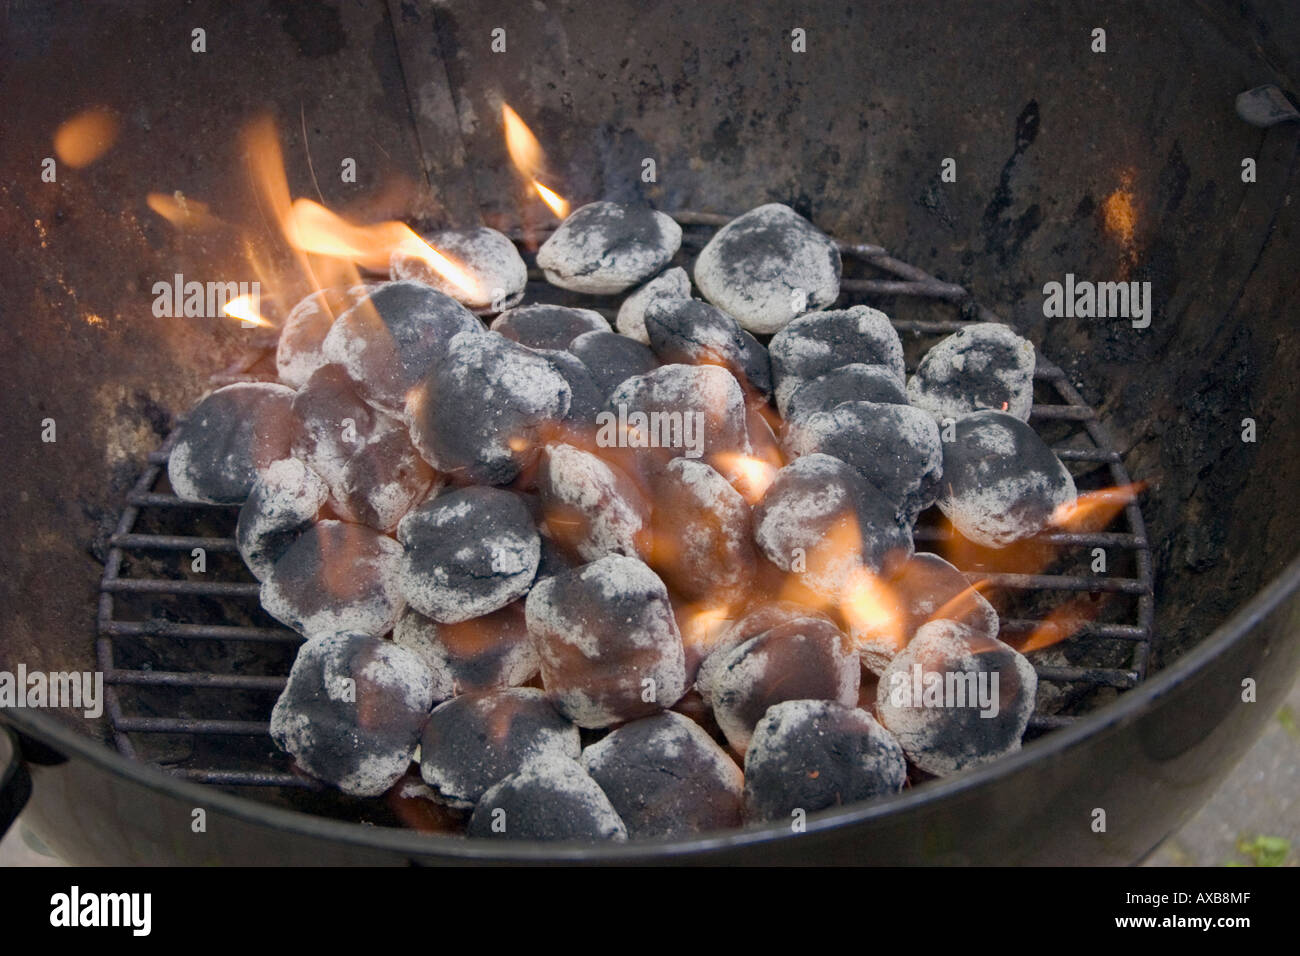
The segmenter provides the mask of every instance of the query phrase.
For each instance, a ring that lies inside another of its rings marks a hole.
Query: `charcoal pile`
[[[616,310],[525,302],[526,270],[511,241],[490,229],[442,232],[432,238],[498,295],[465,294],[413,257],[394,254],[389,279],[314,293],[288,313],[278,346],[279,383],[228,385],[203,398],[184,423],[168,467],[172,488],[185,501],[240,505],[237,549],[259,584],[263,609],[306,639],[272,717],[271,736],[301,772],[359,798],[415,789],[478,839],[592,841],[681,836],[750,824],[796,825],[809,813],[897,793],[910,783],[994,761],[1019,748],[1035,703],[1035,670],[999,633],[999,614],[954,565],[913,545],[918,517],[940,511],[957,534],[983,548],[1002,549],[1040,534],[1077,498],[1071,474],[1029,426],[1035,348],[1005,325],[977,322],[933,346],[908,379],[902,342],[886,314],[864,306],[836,309],[842,270],[837,244],[785,205],[762,205],[719,230],[688,271],[674,264],[682,229],[650,208],[599,201],[576,209],[536,253],[547,281],[571,293],[622,297]]]

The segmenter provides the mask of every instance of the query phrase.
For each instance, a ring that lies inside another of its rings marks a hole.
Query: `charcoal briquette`
[[[771,370],[767,350],[730,315],[714,306],[698,300],[662,298],[647,305],[643,316],[651,347],[658,360],[666,364],[719,365],[730,371],[740,384],[764,396],[771,392]]]
[[[742,755],[749,745],[753,729],[771,706],[786,700],[832,700],[851,707],[857,704],[861,673],[860,662],[849,638],[831,623],[817,618],[808,617],[777,625],[727,652],[710,675],[708,694],[717,721],[733,749]]]
[[[418,656],[404,648],[366,634],[342,633],[314,637],[302,646],[271,716],[270,733],[277,745],[292,756],[303,770],[353,796],[379,796],[396,783],[408,768],[433,701],[431,673]]]
[[[899,792],[906,780],[906,764],[901,746],[867,711],[835,702],[819,700],[791,700],[771,706],[756,726],[745,760],[744,813],[748,821],[790,821],[796,812],[808,813]]]
[[[652,714],[672,706],[685,692],[685,668],[682,641],[665,586],[658,576],[639,559],[611,554],[589,564],[539,581],[529,593],[525,606],[529,631],[538,650],[544,686],[560,712],[583,728],[605,727]]]
[[[550,283],[565,289],[594,294],[612,294],[622,292],[656,274],[671,260],[681,244],[681,228],[671,217],[641,205],[597,201],[580,207],[572,212],[538,250],[536,260]]]
[[[511,340],[534,349],[565,350],[577,336],[589,332],[611,330],[608,321],[599,313],[589,309],[546,304],[537,304],[513,308],[502,313],[493,320],[490,329]]]
[[[203,398],[191,411],[180,428],[168,462],[168,474],[173,491],[182,500],[215,504],[240,504],[247,498],[258,476],[274,462],[289,456],[294,427],[292,407],[293,390],[282,385],[266,383],[237,383],[220,388]]]
[[[535,761],[577,760],[581,751],[578,728],[558,713],[541,690],[533,688],[514,688],[466,693],[435,707],[421,737],[420,766],[422,779],[432,787],[440,800],[454,807],[473,808],[489,788]]]
[[[756,543],[770,561],[783,571],[798,573],[801,583],[821,594],[838,598],[859,567],[875,573],[889,573],[913,552],[911,531],[898,521],[896,505],[849,464],[825,454],[811,454],[798,459],[779,471],[754,513]]]
[[[581,335],[571,341],[567,348],[589,368],[601,391],[603,399],[608,397],[616,387],[629,378],[650,372],[660,364],[652,351],[645,345],[627,336],[607,331],[592,331]]]
[[[787,397],[784,413],[787,422],[795,423],[817,412],[828,412],[845,403],[862,401],[883,404],[907,405],[908,401],[905,388],[891,369],[886,366],[852,363],[825,373],[800,385]]]
[[[732,758],[693,720],[670,711],[624,724],[582,751],[581,763],[609,799],[626,826],[630,839],[683,836],[740,825],[743,774]]]
[[[390,631],[404,607],[397,578],[402,550],[397,542],[365,526],[325,519],[310,526],[285,550],[262,581],[260,595],[262,607],[276,619],[310,638],[330,633],[353,633],[381,636]]]
[[[810,618],[832,623],[829,617],[822,612],[793,601],[762,599],[741,608],[738,616],[720,621],[704,634],[693,628],[698,637],[693,646],[687,646],[689,666],[693,652],[698,659],[694,668],[696,688],[705,703],[711,705],[711,687],[715,676],[730,651],[776,626]]]
[[[907,393],[911,404],[930,413],[938,420],[955,419],[982,410],[1003,411],[1023,421],[1028,421],[1033,401],[1033,378],[1036,362],[1034,345],[1005,325],[997,323],[974,323],[935,344],[922,359],[907,385]]]
[[[755,208],[722,227],[699,254],[694,271],[695,284],[706,300],[735,317],[743,328],[757,334],[776,333],[801,313],[825,308],[838,297],[842,263],[836,244],[807,220],[785,205],[774,203]]]
[[[952,621],[936,620],[923,625],[906,648],[893,658],[878,683],[876,706],[881,723],[895,736],[912,763],[925,772],[941,776],[985,764],[1018,750],[1036,701],[1037,675],[1028,660],[1006,644]]]
[[[905,385],[905,366],[901,341],[889,318],[883,312],[864,306],[801,316],[785,327],[769,343],[778,409],[785,415],[790,398],[801,385],[827,373],[850,364],[879,365],[891,370],[901,385]]]
[[[510,308],[522,299],[527,279],[527,267],[514,244],[508,237],[494,229],[480,226],[461,229],[441,230],[421,237],[469,277],[472,289],[446,278],[432,267],[426,259],[400,247],[394,251],[389,264],[393,280],[412,280],[422,282],[455,299],[477,314],[484,314]]]
[[[596,428],[596,417],[603,408],[607,395],[597,377],[578,356],[569,351],[534,349],[536,353],[547,359],[570,387],[570,404],[563,421],[576,430],[578,435],[588,435]]]
[[[528,508],[520,497],[508,491],[489,487],[470,487],[442,493],[409,512],[399,524],[397,535],[403,547],[400,569],[401,590],[408,604],[419,612],[444,624],[466,621],[500,609],[529,591],[540,561],[540,538]]]
[[[513,840],[590,842],[627,840],[627,830],[607,796],[576,761],[566,758],[534,761],[490,788],[479,801],[470,819],[467,832],[469,836]]]
[[[347,288],[331,288],[314,292],[298,302],[286,317],[278,338],[276,357],[277,372],[281,382],[295,388],[301,388],[316,371],[328,362],[323,351],[324,341],[336,318],[377,288],[378,283],[363,283]]]
[[[675,267],[663,272],[627,296],[620,307],[615,322],[616,331],[642,344],[649,345],[649,340],[644,321],[644,313],[650,303],[661,298],[691,298],[690,278],[684,269]]]
[[[554,363],[545,356],[492,332],[477,334],[461,332],[452,338],[444,356],[412,391],[407,406],[412,438],[421,455],[439,472],[471,483],[507,484],[535,462],[545,436],[566,417],[572,400],[572,389]]]
[[[448,344],[458,333],[483,335],[487,331],[479,319],[456,300],[421,282],[401,281],[382,284],[368,296],[336,319],[322,347],[328,361],[342,366],[366,403],[397,417],[405,415],[407,394],[447,352]]]
[[[565,545],[586,561],[593,561],[608,554],[643,556],[650,550],[650,506],[635,483],[616,466],[585,450],[566,444],[550,444],[544,450],[538,476],[538,493],[543,506],[547,528],[554,539]]]
[[[852,466],[897,507],[901,521],[911,525],[922,510],[932,505],[939,494],[944,455],[938,426],[930,414],[907,405],[848,402],[839,405],[830,411],[814,413],[791,424],[783,447],[793,457],[821,453],[837,458]]]
[[[982,410],[958,419],[953,426],[954,440],[943,442],[943,481],[939,507],[960,534],[977,544],[996,549],[1036,534],[1046,528],[1057,510],[1075,503],[1076,490],[1072,475],[1031,427],[1008,413]]]
[[[324,480],[298,459],[286,458],[272,464],[255,483],[239,514],[235,537],[240,554],[248,568],[259,581],[266,577],[276,561],[308,526],[316,520],[330,493]]]
[[[437,688],[434,699],[442,700],[464,693],[519,686],[531,680],[538,672],[538,659],[528,634],[522,601],[515,601],[501,609],[473,619],[450,624],[440,623],[408,607],[394,627],[393,640],[420,654],[435,674]]]

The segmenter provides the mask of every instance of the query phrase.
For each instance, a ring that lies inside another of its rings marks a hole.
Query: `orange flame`
[[[880,577],[863,566],[852,571],[840,597],[840,612],[854,633],[871,633],[878,638],[882,637],[900,651],[910,636],[905,634],[903,616],[894,590]]]
[[[60,125],[55,134],[53,142],[55,154],[61,162],[75,169],[85,167],[98,159],[113,145],[119,132],[120,124],[116,114],[107,108],[95,107],[77,114]]]
[[[723,453],[718,455],[718,464],[722,473],[731,477],[732,485],[751,506],[760,502],[775,479],[779,467],[759,458],[736,453]]]
[[[514,165],[556,217],[562,220],[568,216],[571,207],[566,199],[544,185],[536,178],[542,171],[544,159],[540,144],[532,132],[513,109],[503,102],[502,113],[507,149]]]
[[[1080,494],[1075,501],[1059,507],[1052,516],[1051,525],[1057,529],[1073,532],[1099,531],[1103,529],[1146,488],[1144,481]]]
[[[222,307],[225,314],[241,321],[241,327],[247,328],[256,327],[274,328],[274,325],[258,313],[253,295],[246,294],[237,297]]]
[[[146,202],[150,209],[178,228],[200,230],[210,228],[219,222],[210,212],[210,208],[206,203],[186,197],[182,192],[176,191],[170,195],[159,193],[151,193],[147,195]]]

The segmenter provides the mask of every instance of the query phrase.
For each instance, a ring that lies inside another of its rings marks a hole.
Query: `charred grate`
[[[97,660],[105,676],[107,709],[117,749],[128,758],[153,763],[187,780],[240,789],[265,799],[302,805],[299,794],[320,786],[296,774],[268,736],[268,719],[302,637],[266,616],[258,604],[259,586],[241,562],[233,538],[238,506],[195,505],[176,498],[166,483],[171,438],[149,458],[111,537],[98,601]],[[1083,594],[1105,606],[1066,640],[1030,655],[1041,683],[1029,737],[1063,727],[1145,679],[1154,648],[1154,606],[1151,556],[1140,505],[1130,500],[1105,531],[1041,533],[1033,542],[1053,549],[1051,563],[1033,574],[963,568],[973,580],[985,580],[996,590],[1003,634],[1012,641],[1037,629],[1049,613]],[[999,321],[964,290],[890,256],[879,246],[838,242],[846,266],[837,307],[888,298],[907,352],[909,372],[926,347],[972,320]],[[1062,371],[1039,355],[1031,424],[1073,472],[1080,491],[1130,485],[1130,479],[1103,423]],[[577,296],[546,284],[530,255],[546,232],[514,237],[530,265],[527,301],[581,304],[613,319],[619,299]],[[687,267],[725,216],[680,211],[674,216],[685,229],[677,264]],[[216,384],[274,377],[273,343],[262,342],[244,361],[213,378]],[[918,550],[941,550],[951,535],[936,521],[933,508],[923,514],[914,535]],[[359,801],[333,797],[313,811],[356,817]],[[931,318],[925,312],[945,305],[957,309],[961,318]],[[1105,574],[1091,571],[1097,547],[1109,558]],[[202,549],[205,571],[194,572],[195,549]]]

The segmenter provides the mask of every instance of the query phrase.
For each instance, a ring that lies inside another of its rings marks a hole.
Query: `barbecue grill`
[[[17,186],[9,234],[27,237],[0,273],[7,315],[30,313],[43,321],[5,323],[12,395],[5,416],[18,425],[49,413],[60,421],[59,457],[28,445],[3,466],[5,485],[27,496],[3,509],[9,540],[32,542],[31,523],[45,521],[52,532],[16,554],[18,571],[3,584],[16,626],[0,643],[0,662],[25,660],[48,670],[87,666],[104,671],[107,708],[98,728],[29,710],[2,717],[21,740],[13,791],[30,784],[29,821],[50,844],[73,860],[397,861],[1132,862],[1148,852],[1198,806],[1251,740],[1300,664],[1299,564],[1289,563],[1300,518],[1288,490],[1294,486],[1297,436],[1286,376],[1297,360],[1285,308],[1292,295],[1296,124],[1248,128],[1232,112],[1235,94],[1261,83],[1290,84],[1298,27],[1266,5],[1242,15],[1193,5],[1109,13],[1106,57],[1086,52],[1094,14],[1015,3],[953,13],[951,6],[888,4],[870,11],[824,12],[809,27],[813,54],[804,62],[760,51],[788,48],[788,14],[778,4],[738,14],[682,7],[649,18],[627,11],[627,51],[601,34],[579,8],[515,13],[511,5],[404,5],[332,14],[326,3],[283,25],[277,15],[202,8],[210,37],[259,37],[243,81],[221,72],[228,99],[216,97],[210,76],[187,77],[176,87],[180,108],[130,120],[153,129],[150,152],[183,154],[199,116],[233,125],[268,103],[281,115],[296,193],[355,198],[320,172],[341,155],[374,159],[373,188],[386,172],[412,172],[405,185],[368,206],[421,224],[478,219],[512,233],[528,258],[545,235],[545,211],[523,206],[497,131],[484,117],[495,65],[470,53],[498,22],[519,61],[499,77],[503,96],[529,115],[571,194],[737,213],[772,198],[792,203],[840,241],[846,267],[840,303],[883,307],[903,337],[910,364],[936,339],[973,320],[1007,321],[1039,346],[1032,424],[1073,471],[1081,491],[1145,481],[1148,490],[1104,530],[1044,535],[1056,552],[1051,566],[1031,575],[966,567],[1001,595],[1003,632],[1024,634],[1067,598],[1095,594],[1101,607],[1071,638],[1032,659],[1048,687],[1021,754],[899,795],[814,816],[803,835],[769,826],[686,841],[594,848],[483,845],[394,826],[402,821],[380,801],[349,801],[294,773],[267,736],[267,715],[300,641],[257,607],[257,591],[233,545],[234,509],[181,504],[165,485],[168,444],[162,439],[207,384],[269,377],[268,342],[230,328],[155,326],[110,311],[147,313],[147,288],[177,252],[143,217],[112,238],[97,272],[78,259],[109,220],[79,212],[86,186],[66,170],[64,193]],[[169,64],[171,21],[112,10],[56,27],[22,11],[11,13],[15,73],[34,76],[85,34],[122,33],[124,62],[137,64],[105,89],[129,117],[150,69]],[[1145,332],[1122,322],[1044,319],[1039,289],[1068,272],[1156,285],[1157,318]],[[130,149],[80,173],[120,205],[178,174]],[[48,150],[49,125],[89,97],[90,79],[63,76],[42,102],[52,117],[7,94],[30,154]],[[686,266],[727,215],[678,211]],[[530,275],[527,300],[583,305],[612,316],[616,301],[571,296]],[[178,185],[210,197],[221,183],[218,160]],[[1138,220],[1130,232],[1115,231],[1110,197],[1127,195]],[[924,519],[915,532],[918,550],[946,545],[943,526]],[[358,136],[314,92],[338,88]],[[960,190],[938,183],[939,158],[957,156]],[[635,183],[643,155],[658,156],[661,184]],[[1242,156],[1254,156],[1260,170],[1255,184],[1239,182]],[[209,833],[191,836],[190,813],[209,810]],[[1257,419],[1264,440],[1240,440],[1242,418]],[[192,551],[206,552],[207,572],[189,575]],[[1109,831],[1090,830],[1092,810],[1106,809]],[[1258,702],[1242,703],[1241,680],[1259,685]],[[1090,571],[1092,548],[1104,548],[1106,573]],[[51,506],[51,486],[82,510]],[[1207,224],[1235,218],[1232,240]],[[1189,76],[1186,61],[1216,64]]]

